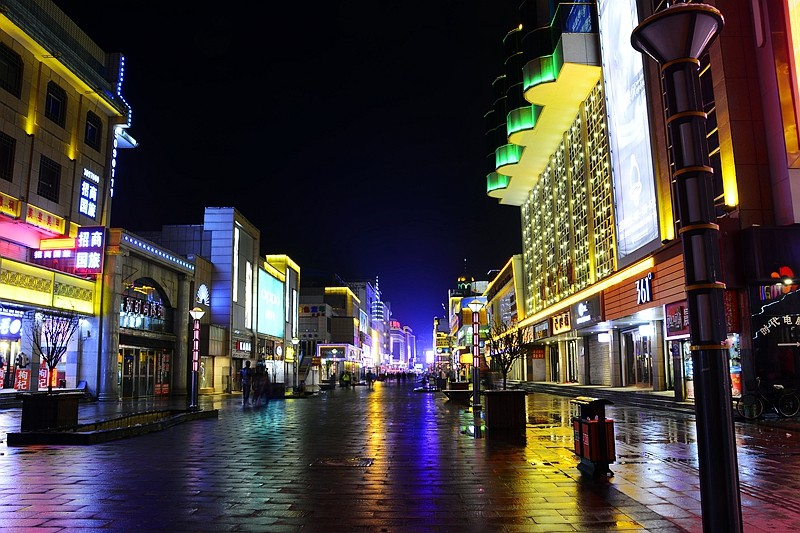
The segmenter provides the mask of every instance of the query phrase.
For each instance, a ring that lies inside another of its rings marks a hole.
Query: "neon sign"
[[[105,227],[99,227],[84,227],[79,229],[77,233],[75,257],[75,272],[83,274],[102,274],[104,251]]]

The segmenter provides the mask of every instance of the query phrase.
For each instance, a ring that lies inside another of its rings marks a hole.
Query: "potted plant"
[[[506,438],[523,441],[525,440],[527,418],[525,408],[525,400],[526,392],[522,390],[507,390],[507,378],[514,364],[525,356],[526,344],[523,329],[508,323],[496,320],[490,328],[487,344],[492,367],[499,369],[503,379],[502,390],[489,390],[485,391],[486,405],[487,436]]]
[[[23,405],[20,430],[25,431],[75,426],[78,418],[78,400],[81,394],[57,394],[53,392],[53,376],[59,363],[66,353],[72,339],[79,326],[80,316],[73,312],[54,313],[46,314],[35,312],[31,318],[27,334],[31,344],[34,358],[47,366],[47,391],[22,394]]]

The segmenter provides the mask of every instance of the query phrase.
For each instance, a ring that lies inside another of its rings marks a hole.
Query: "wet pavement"
[[[700,501],[692,416],[615,406],[608,409],[615,422],[617,461],[611,465],[613,477],[593,481],[577,469],[578,458],[574,456],[568,399],[538,392],[527,396],[527,443],[521,445],[474,437],[475,419],[470,410],[445,400],[440,393],[414,393],[411,383],[382,382],[372,392],[365,387],[325,392],[303,399],[274,400],[262,407],[243,407],[238,396],[200,397],[203,409],[219,409],[219,418],[187,422],[159,432],[98,445],[7,447],[4,434],[19,430],[19,409],[0,409],[0,528],[4,531],[242,531],[467,532],[606,531],[701,532]],[[796,497],[800,470],[797,437],[782,428],[737,424],[745,532],[800,531],[800,495]],[[94,403],[80,404],[81,422],[148,409],[183,406],[160,403]]]

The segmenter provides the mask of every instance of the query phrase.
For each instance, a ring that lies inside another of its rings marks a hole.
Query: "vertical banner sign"
[[[643,56],[631,46],[630,37],[633,29],[638,23],[637,0],[597,0],[598,9],[602,63],[604,76],[612,173],[614,186],[615,214],[619,260],[659,237],[649,123],[644,83]]]
[[[75,272],[78,274],[102,274],[102,270],[104,254],[105,228],[102,225],[98,227],[82,227],[77,231],[75,258]]]

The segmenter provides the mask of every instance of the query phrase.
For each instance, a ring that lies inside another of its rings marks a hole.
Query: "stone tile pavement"
[[[422,532],[518,532],[599,531],[702,532],[696,474],[680,465],[637,463],[612,465],[613,478],[593,481],[577,471],[570,428],[552,424],[530,424],[525,446],[474,437],[475,418],[466,408],[446,402],[439,393],[414,393],[411,383],[382,382],[371,392],[364,387],[326,392],[304,399],[274,400],[264,407],[243,407],[238,397],[225,395],[201,398],[202,407],[219,409],[219,418],[188,422],[157,433],[91,446],[6,446],[5,433],[18,430],[19,409],[0,410],[0,529],[4,531],[87,532],[97,531]],[[744,500],[745,532],[792,531],[800,521],[800,515],[760,499]],[[158,403],[87,403],[80,406],[81,422],[128,412],[166,406]],[[536,403],[538,394],[529,396],[529,413],[552,409],[552,402]]]

